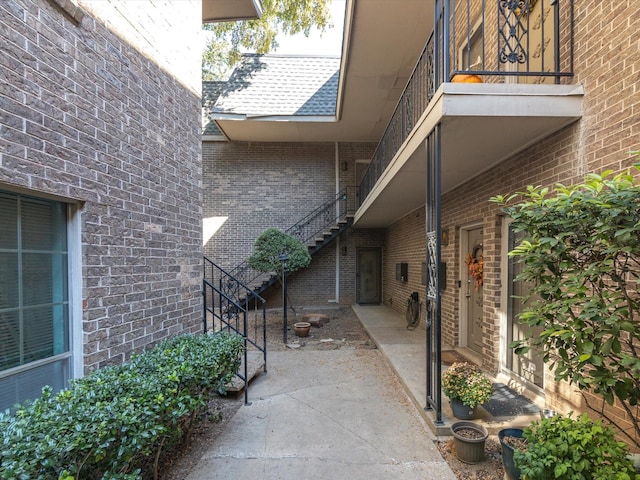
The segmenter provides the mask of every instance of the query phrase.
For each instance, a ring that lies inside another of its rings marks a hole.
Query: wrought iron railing
[[[363,202],[412,131],[427,108],[441,84],[452,80],[455,75],[478,75],[484,83],[560,83],[562,79],[573,76],[573,51],[574,0],[437,0],[435,27],[422,52],[359,186],[359,201]]]
[[[355,212],[357,205],[357,187],[346,187],[331,200],[313,210],[292,226],[284,231],[310,246],[322,246],[314,240],[323,238],[323,233],[342,222],[346,222]],[[229,271],[231,276],[238,279],[244,284],[256,289],[261,285],[273,283],[275,277],[270,273],[260,272],[253,268],[245,261]]]
[[[287,229],[285,232],[297,238],[303,243],[307,244],[320,236],[325,231],[341,220],[346,219],[349,215],[353,215],[357,206],[356,187],[347,187],[338,193],[334,199],[318,207],[308,214],[294,225]]]
[[[210,332],[229,331],[242,336],[244,340],[244,354],[241,369],[236,374],[244,384],[245,403],[248,403],[248,388],[250,364],[254,357],[262,357],[263,371],[267,372],[266,325],[266,301],[250,288],[240,282],[205,256],[204,259],[203,298],[204,311],[203,316],[203,329],[205,333]]]

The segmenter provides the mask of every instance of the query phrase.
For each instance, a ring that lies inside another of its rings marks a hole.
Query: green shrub
[[[611,427],[603,425],[601,421],[593,421],[584,413],[575,419],[570,416],[554,416],[534,423],[523,431],[523,435],[528,441],[526,450],[514,450],[514,463],[520,469],[523,480],[545,480],[550,479],[567,480],[639,480],[640,475],[636,474],[632,463],[627,457],[627,448],[624,442],[616,441],[614,431]]]
[[[509,253],[522,265],[522,273],[517,279],[531,284],[530,295],[524,298],[526,308],[519,318],[520,323],[536,332],[510,344],[517,354],[523,354],[532,348],[539,352],[558,382],[565,381],[576,386],[584,393],[592,393],[603,399],[597,402],[591,394],[583,395],[587,408],[606,419],[612,425],[620,425],[618,433],[640,449],[640,419],[637,414],[637,406],[640,402],[640,291],[637,286],[640,275],[640,183],[628,171],[615,175],[610,170],[599,175],[594,173],[586,176],[583,182],[568,186],[557,184],[553,190],[546,187],[530,187],[516,195],[493,197],[493,201],[503,206],[503,211],[512,218],[514,231],[523,233],[523,240]],[[604,408],[604,402],[621,407],[626,413],[624,422]],[[630,422],[632,429],[626,428],[626,421]]]
[[[18,406],[14,413],[0,414],[0,478],[28,480],[35,479],[95,479],[130,480],[150,476],[160,452],[181,439],[191,426],[196,414],[205,408],[208,396],[213,392],[222,391],[239,367],[243,344],[241,337],[224,333],[213,335],[185,335],[168,339],[149,351],[133,357],[129,363],[98,369],[82,379],[72,381],[70,388],[55,394],[46,386],[41,399]]]
[[[271,227],[262,232],[258,237],[254,243],[254,251],[248,260],[248,264],[253,268],[261,272],[275,272],[281,275],[282,264],[279,258],[280,254],[285,253],[288,255],[287,273],[292,273],[308,266],[312,260],[307,246],[296,238],[275,228]]]

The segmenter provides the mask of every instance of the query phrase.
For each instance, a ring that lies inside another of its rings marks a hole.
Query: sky
[[[330,8],[332,17],[332,21],[334,28],[323,33],[321,38],[319,32],[314,29],[307,38],[302,34],[291,36],[280,36],[276,39],[280,45],[277,50],[271,53],[281,54],[331,55],[340,56],[342,48],[343,27],[345,8],[345,0],[333,0]]]

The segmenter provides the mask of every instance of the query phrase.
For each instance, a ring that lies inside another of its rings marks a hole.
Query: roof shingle
[[[336,106],[340,61],[340,57],[262,55],[246,54],[234,71],[211,109],[211,113],[240,114],[250,116],[333,116],[336,112]]]

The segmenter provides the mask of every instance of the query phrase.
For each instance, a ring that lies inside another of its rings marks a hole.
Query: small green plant
[[[476,365],[464,362],[454,363],[442,374],[442,388],[445,394],[451,399],[459,399],[463,404],[472,408],[485,403],[489,400],[493,392],[493,387],[491,382]]]
[[[603,425],[600,420],[594,421],[584,414],[574,419],[571,415],[566,416],[556,415],[534,423],[523,431],[524,438],[528,441],[525,450],[514,449],[514,463],[520,470],[523,480],[639,480],[640,474],[636,474],[632,462],[627,457],[627,447],[625,443],[616,440],[614,431],[611,427]]]
[[[134,356],[129,363],[101,368],[81,379],[72,381],[70,388],[54,394],[50,388],[45,388],[41,398],[17,407],[13,414],[6,412],[0,415],[0,479],[108,479],[131,480],[143,478],[157,478],[159,456],[170,446],[176,444],[189,432],[197,413],[203,410],[209,395],[225,387],[239,367],[243,343],[239,336],[219,332],[215,335],[183,335],[166,340],[147,352]]]

